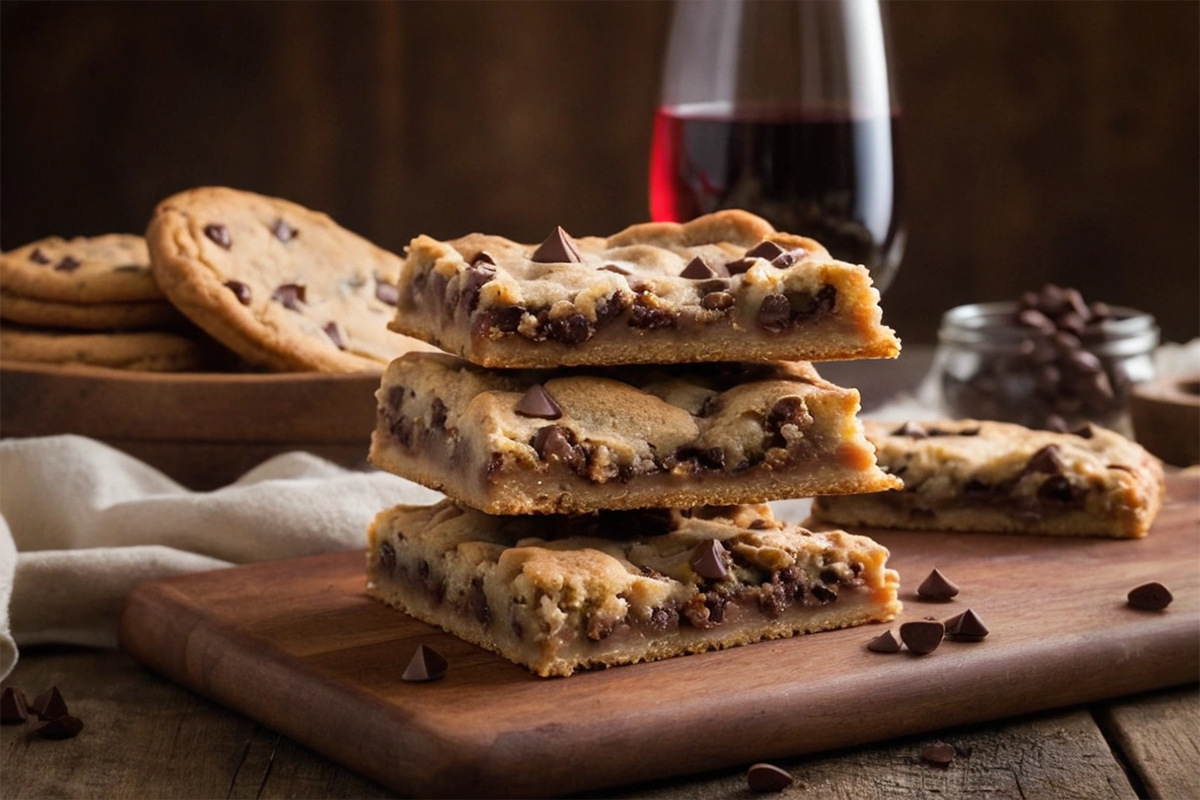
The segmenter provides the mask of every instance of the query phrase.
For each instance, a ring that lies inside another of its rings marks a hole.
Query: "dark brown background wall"
[[[0,6],[0,244],[5,250],[37,237],[141,230],[155,201],[190,185],[223,184],[279,195],[328,212],[343,224],[394,250],[419,231],[446,237],[482,229],[536,242],[556,223],[577,234],[606,233],[647,217],[645,168],[670,6],[661,2],[245,3],[5,3]],[[932,341],[939,312],[961,302],[1011,298],[1048,280],[1080,286],[1090,298],[1139,306],[1157,315],[1168,339],[1183,340],[1200,334],[1200,4],[1192,2],[948,2],[889,3],[902,97],[908,256],[885,300],[885,315],[908,341]]]

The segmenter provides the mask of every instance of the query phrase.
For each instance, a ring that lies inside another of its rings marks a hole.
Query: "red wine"
[[[818,239],[836,258],[869,266],[877,287],[884,288],[898,264],[903,243],[900,228],[894,116],[859,119],[814,116],[790,112],[742,114],[736,109],[686,106],[660,108],[656,115],[650,167],[650,201],[652,218],[657,221],[683,221],[724,208],[743,208],[764,217],[779,229]]]

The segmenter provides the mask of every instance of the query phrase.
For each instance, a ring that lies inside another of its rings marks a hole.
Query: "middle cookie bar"
[[[392,362],[382,380],[369,460],[378,467],[442,491],[459,502],[492,514],[585,513],[597,510],[740,504],[814,495],[874,492],[902,487],[902,481],[879,470],[858,418],[859,392],[823,381],[809,363],[795,362],[627,367],[583,371],[563,370],[490,371],[441,353],[410,353]]]

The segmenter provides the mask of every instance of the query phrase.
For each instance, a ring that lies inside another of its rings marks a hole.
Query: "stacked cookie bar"
[[[479,233],[446,243],[418,236],[401,273],[394,329],[454,353],[410,353],[390,363],[381,383],[370,460],[382,468],[445,492],[449,499],[431,507],[398,506],[378,514],[369,531],[368,594],[544,675],[568,675],[578,668],[631,663],[892,618],[898,612],[896,573],[886,567],[887,550],[866,537],[839,532],[817,533],[772,518],[766,500],[899,489],[900,481],[880,470],[857,417],[859,394],[823,381],[808,360],[895,356],[900,345],[882,322],[877,295],[864,268],[835,261],[813,240],[780,233],[752,214],[730,210],[678,224],[639,224],[608,238],[572,238],[559,228],[536,248]]]

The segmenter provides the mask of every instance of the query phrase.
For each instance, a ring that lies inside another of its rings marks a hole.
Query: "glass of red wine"
[[[742,208],[762,216],[780,230],[813,237],[825,245],[836,259],[867,265],[880,292],[887,287],[899,266],[905,237],[899,214],[899,181],[896,137],[899,108],[886,38],[886,21],[877,0],[677,0],[669,38],[660,106],[656,114],[649,176],[651,216],[656,221],[683,221],[724,208]]]

